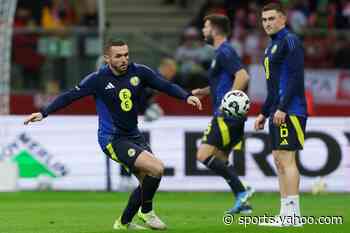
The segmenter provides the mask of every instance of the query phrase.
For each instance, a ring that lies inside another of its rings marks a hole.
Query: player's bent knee
[[[152,176],[157,177],[162,177],[164,173],[164,164],[160,161],[157,162],[159,163],[155,163],[152,169],[151,174]]]
[[[156,177],[162,177],[164,173],[164,167],[165,167],[162,161],[157,158],[153,157],[152,158],[151,165],[149,171],[150,174],[149,175]]]
[[[209,157],[212,155],[214,155],[217,149],[214,146],[206,144],[201,144],[197,152],[196,157],[198,161],[203,162]]]
[[[197,160],[203,162],[207,159],[210,155],[209,155],[205,153],[200,153],[200,152],[199,150],[196,156]]]
[[[135,162],[135,166],[139,171],[140,173],[144,173],[144,174],[153,176],[158,177],[162,176],[164,172],[164,166],[162,162],[158,159],[156,158],[150,153],[146,151],[143,151],[138,157]]]
[[[158,177],[162,177],[164,175],[164,171],[165,167],[164,167],[163,163],[161,163],[157,170],[158,175],[157,173]]]
[[[200,148],[197,152],[196,157],[198,161],[203,162],[209,157],[213,154],[209,153],[209,151],[202,148]]]

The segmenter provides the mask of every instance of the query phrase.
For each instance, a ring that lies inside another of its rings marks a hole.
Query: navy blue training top
[[[243,68],[241,61],[239,57],[231,45],[231,44],[226,41],[220,45],[215,51],[215,57],[212,62],[211,66],[209,70],[209,80],[210,92],[212,97],[213,109],[214,116],[219,116],[222,114],[219,108],[221,104],[222,99],[227,92],[231,90],[233,85],[235,74],[238,71]]]
[[[74,101],[85,96],[93,95],[96,103],[96,107],[99,121],[98,138],[100,146],[104,149],[113,138],[117,138],[121,136],[131,136],[139,134],[137,115],[138,117],[138,105],[140,101],[140,96],[145,87],[150,87],[168,94],[179,99],[185,100],[191,95],[177,85],[167,81],[158,74],[148,67],[144,65],[134,63],[130,63],[126,73],[119,75],[114,74],[108,65],[104,65],[95,72],[88,75],[73,89],[60,95],[51,103],[40,111],[44,117],[68,105]]]
[[[304,80],[304,52],[302,44],[298,37],[285,28],[284,28],[277,33],[271,36],[271,40],[265,52],[264,61],[264,66],[266,77],[268,90],[267,97],[261,111],[263,115],[267,117],[274,113],[278,109],[290,114],[306,117],[307,115],[307,111],[305,95]]]

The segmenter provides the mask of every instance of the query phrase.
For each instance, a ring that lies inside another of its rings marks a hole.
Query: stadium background
[[[53,225],[49,219],[41,225],[34,220],[36,215],[20,224],[15,220],[21,219],[26,212],[19,214],[15,210],[24,206],[23,200],[27,198],[33,204],[28,206],[29,210],[53,208],[59,213],[67,211],[56,206],[68,204],[81,198],[91,202],[91,206],[83,207],[84,203],[78,203],[75,211],[83,212],[89,208],[102,208],[111,216],[105,217],[112,219],[115,209],[121,209],[126,198],[124,193],[136,184],[135,180],[125,175],[118,165],[109,162],[98,147],[96,133],[97,124],[94,104],[92,98],[82,99],[39,124],[25,128],[21,125],[25,115],[38,110],[59,93],[72,87],[87,74],[95,70],[101,60],[100,54],[103,40],[110,37],[124,38],[129,44],[131,60],[163,71],[175,82],[189,89],[206,85],[206,73],[213,51],[204,45],[200,35],[203,15],[214,12],[228,15],[232,21],[232,35],[230,39],[250,73],[252,80],[249,89],[252,104],[246,129],[247,133],[243,151],[235,151],[232,160],[244,180],[262,192],[274,192],[278,190],[274,167],[267,142],[267,132],[253,133],[252,123],[266,95],[264,75],[261,63],[261,58],[268,39],[262,31],[259,21],[259,10],[264,1],[194,0],[50,0],[44,1],[18,0],[13,26],[11,54],[9,115],[0,115],[0,178],[0,189],[25,192],[0,194],[2,206],[12,214],[1,218],[7,223],[0,227],[1,232],[60,232],[60,225]],[[302,191],[307,192],[325,190],[334,193],[316,197],[305,194],[305,213],[309,215],[335,215],[350,216],[342,204],[348,201],[350,165],[350,59],[350,1],[314,1],[282,0],[283,4],[288,8],[289,27],[303,39],[305,49],[306,83],[311,118],[307,130],[305,150],[299,154],[298,165],[302,172]],[[208,226],[215,227],[218,233],[229,230],[221,222],[221,214],[230,201],[227,187],[223,180],[212,175],[194,160],[196,144],[209,119],[211,108],[209,99],[204,99],[205,109],[200,112],[162,94],[157,94],[154,100],[165,114],[158,120],[149,122],[140,113],[140,125],[155,152],[167,165],[166,177],[159,188],[164,191],[202,191],[197,200],[190,201],[192,193],[159,193],[161,212],[165,214],[166,219],[182,230],[197,231],[185,222],[179,224],[181,212],[175,205],[188,204],[186,211],[192,216],[192,209],[201,208],[201,202],[208,203],[213,194],[203,191],[225,191],[218,194],[218,203],[203,207],[200,216],[219,215],[213,219],[191,219],[205,230]],[[278,198],[275,193],[258,194],[253,204],[258,213],[263,213],[270,205],[277,210]],[[99,232],[109,228],[101,223],[82,227],[68,221],[61,232]],[[113,191],[113,193],[27,192],[33,191]],[[319,200],[325,200],[331,206],[323,211],[316,205]],[[77,227],[77,231],[67,230],[69,226]],[[56,219],[63,219],[64,215],[57,214]],[[104,203],[99,202],[99,198],[106,198]],[[169,212],[169,208],[175,208],[174,213]],[[108,206],[115,201],[116,206]],[[53,231],[43,230],[52,227]],[[317,233],[318,227],[311,230]]]

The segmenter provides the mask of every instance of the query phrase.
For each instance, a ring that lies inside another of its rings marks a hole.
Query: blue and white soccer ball
[[[232,117],[244,117],[247,113],[249,111],[250,103],[249,97],[242,91],[238,90],[234,90],[226,93],[222,100],[221,105],[221,109],[223,113],[227,116]]]

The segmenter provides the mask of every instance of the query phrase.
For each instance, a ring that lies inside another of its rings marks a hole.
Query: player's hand
[[[198,97],[191,95],[193,96],[189,96],[187,99],[187,103],[191,105],[195,106],[200,110],[202,110],[202,105],[200,99]]]
[[[255,121],[254,126],[254,128],[256,131],[264,129],[265,121],[266,123],[266,118],[263,114],[259,114]]]
[[[286,117],[287,114],[284,112],[280,110],[277,110],[274,115],[273,119],[273,123],[278,127],[282,124],[285,123]]]
[[[35,122],[40,121],[44,118],[43,117],[42,113],[38,112],[37,113],[33,113],[25,119],[24,124],[24,125],[28,125],[31,122]]]
[[[192,92],[192,96],[193,95],[200,99],[201,99],[208,94],[204,93],[202,89],[200,88],[199,88],[197,89],[192,90],[191,94]]]

